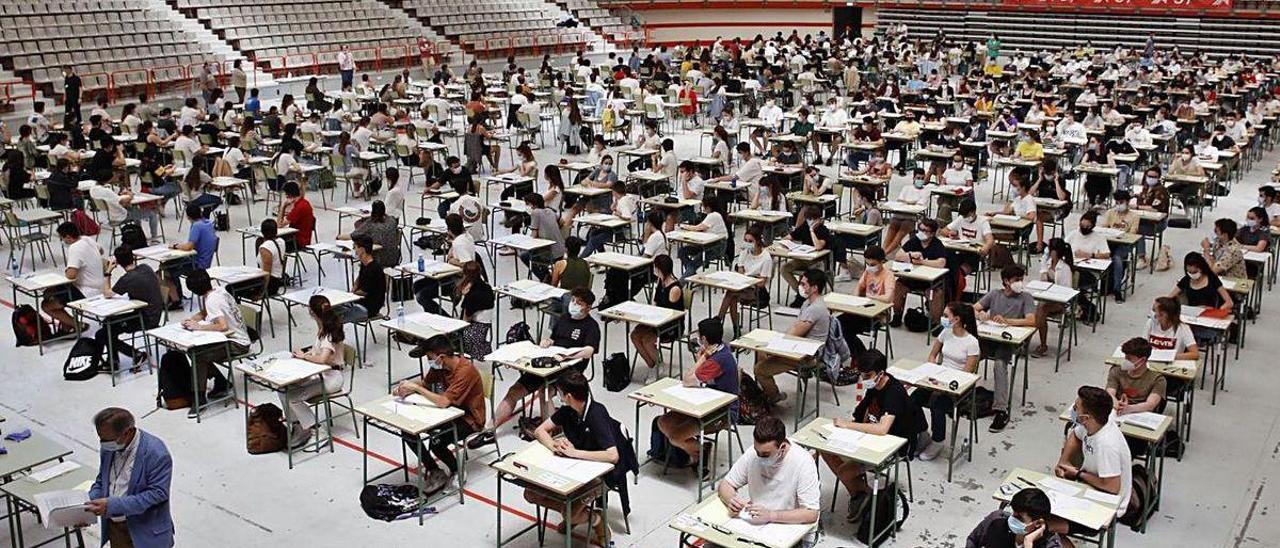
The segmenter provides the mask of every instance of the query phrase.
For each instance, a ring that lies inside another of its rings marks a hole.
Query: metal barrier
[[[259,57],[254,60],[255,69],[252,76],[252,82],[250,87],[257,88],[258,84],[257,76],[260,71],[271,73],[273,78],[278,77],[286,70],[285,66],[287,61],[285,56],[270,56],[266,57]],[[276,63],[277,59],[280,63]]]
[[[178,80],[185,81],[189,92],[191,84],[190,78],[190,74],[186,67],[182,65],[167,65],[147,69],[147,92],[149,97],[153,97],[159,94],[160,88],[160,83],[172,81],[168,79],[156,78],[157,72],[164,72],[175,68],[179,74]]]
[[[80,103],[84,104],[84,95],[93,92],[101,92],[105,91],[108,95],[109,101],[111,96],[110,74],[103,72],[78,73],[82,81],[81,99]],[[94,84],[100,78],[103,85],[99,86]],[[90,97],[98,97],[95,93]],[[65,96],[63,100],[65,104]]]
[[[139,85],[146,86],[148,83],[148,73],[147,69],[137,68],[132,69],[124,69],[111,72],[108,76],[108,84],[107,93],[109,101],[114,102],[116,98],[117,90],[130,85]],[[121,76],[125,76],[130,74],[141,75],[140,81],[136,83],[132,83],[128,82],[126,77],[124,82],[119,81]]]
[[[7,103],[11,103],[16,99],[29,99],[34,101],[35,95],[35,84],[17,78],[17,80],[12,80],[0,81],[0,92],[3,98],[0,102]],[[26,86],[26,94],[15,94],[15,87]]]

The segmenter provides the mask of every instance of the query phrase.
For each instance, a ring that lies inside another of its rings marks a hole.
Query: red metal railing
[[[29,82],[20,79],[12,80],[0,81],[0,92],[2,95],[4,103],[11,103],[15,100],[22,99],[27,99],[34,100],[35,96],[35,85]],[[27,92],[23,93],[15,92],[15,88],[19,88],[24,86]]]
[[[125,77],[122,82],[121,77],[131,74],[141,75],[141,79],[136,85],[148,86],[149,75],[147,69],[137,68],[133,69],[124,69],[111,72],[108,76],[108,86],[107,93],[109,101],[114,102],[117,96],[117,89],[131,85]]]
[[[184,82],[189,94],[192,84],[188,68],[182,65],[165,65],[167,66],[153,67],[147,70],[147,90],[148,96],[155,97],[161,90],[161,83],[173,81],[162,77],[157,79],[156,74],[165,72],[171,69],[177,69],[179,75],[178,81]]]

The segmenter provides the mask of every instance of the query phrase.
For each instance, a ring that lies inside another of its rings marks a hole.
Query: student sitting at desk
[[[759,285],[738,291],[726,291],[716,318],[722,320],[727,313],[730,317],[735,339],[740,333],[739,304],[762,305],[768,302],[769,296],[767,288],[773,267],[773,259],[765,247],[762,228],[758,225],[754,224],[747,227],[743,235],[744,250],[735,256],[733,270],[738,273],[763,279]]]
[[[1070,245],[1060,238],[1052,238],[1046,248],[1046,255],[1041,264],[1038,277],[1040,281],[1047,282],[1069,288],[1074,288],[1073,253]],[[1036,325],[1039,336],[1039,346],[1031,352],[1032,357],[1040,358],[1046,356],[1049,351],[1047,344],[1048,326],[1049,317],[1062,313],[1065,305],[1054,302],[1043,301],[1037,303],[1036,312]]]
[[[884,246],[887,254],[892,255],[897,251],[902,241],[915,225],[919,216],[910,214],[892,213],[885,233]],[[924,206],[928,205],[931,194],[930,186],[926,184],[924,169],[916,168],[913,172],[912,184],[902,187],[896,200],[904,204]]]
[[[1001,326],[1036,326],[1036,305],[1034,299],[1025,289],[1023,281],[1025,270],[1017,264],[1004,267],[1000,273],[1002,287],[990,291],[973,307],[978,321],[992,322]],[[1008,423],[1010,386],[1008,376],[1009,363],[1013,358],[1016,349],[1008,344],[982,342],[984,356],[995,359],[993,392],[994,396],[993,408],[995,412],[989,431],[994,432],[1001,432]]]
[[[832,179],[822,176],[817,166],[810,165],[805,167],[802,177],[802,193],[807,196],[822,196],[832,194],[833,189]]]
[[[112,298],[118,295],[127,295],[130,299],[143,301],[148,305],[141,310],[142,320],[141,324],[135,317],[112,325],[111,334],[105,327],[100,329],[93,335],[98,347],[106,350],[108,359],[115,352],[128,356],[133,360],[133,367],[135,371],[147,364],[149,359],[147,353],[130,346],[121,340],[122,335],[133,335],[137,332],[158,327],[165,308],[165,301],[159,285],[157,276],[150,266],[137,264],[132,250],[126,246],[119,246],[113,252],[113,259],[104,275],[102,294],[105,298]],[[111,281],[112,274],[117,266],[124,272],[113,285]]]
[[[795,225],[785,239],[797,244],[809,246],[816,252],[831,249],[834,242],[834,237],[830,230],[825,226],[823,214],[818,205],[805,205],[798,217]],[[782,265],[780,272],[783,279],[793,290],[798,290],[798,281],[795,273],[805,271],[821,261],[818,259],[810,260],[802,259],[791,259]],[[799,308],[806,297],[798,294],[791,304],[793,308]]]
[[[717,486],[717,496],[733,517],[745,514],[747,522],[756,525],[772,523],[808,524],[816,522],[820,516],[821,506],[820,479],[808,453],[802,449],[796,449],[787,438],[785,425],[777,417],[767,416],[758,420],[753,433],[753,450],[741,455]],[[816,543],[816,531],[800,541],[801,548],[812,548]],[[748,489],[745,496],[739,495],[738,491],[744,486]]]
[[[967,198],[960,202],[958,210],[959,216],[955,217],[948,225],[940,230],[940,234],[945,237],[964,241],[977,243],[981,246],[976,252],[979,257],[986,257],[989,253],[994,244],[994,236],[987,218],[978,215],[976,204],[972,198]],[[978,264],[975,256],[969,253],[963,253],[958,256],[959,262],[971,272],[976,271]]]
[[[972,199],[974,180],[973,171],[965,165],[964,158],[961,153],[957,152],[946,167],[940,171],[939,180],[941,184],[956,187],[964,188],[964,194],[956,197],[944,196],[939,196],[938,212],[937,216],[940,220],[945,221],[951,219],[951,211],[953,207],[961,197]]]
[[[1247,277],[1247,270],[1242,247],[1235,239],[1239,227],[1234,220],[1227,218],[1220,218],[1214,222],[1213,232],[1214,236],[1213,240],[1206,238],[1201,241],[1202,258],[1209,264],[1209,271],[1219,276],[1238,279]]]
[[[519,159],[518,163],[509,168],[494,171],[494,176],[507,176],[519,178],[531,178],[536,182],[538,175],[537,162],[529,143],[526,141],[519,144],[516,149]],[[500,195],[500,200],[508,200],[517,196],[522,192],[531,190],[534,185],[528,183],[506,184]]]
[[[557,346],[568,349],[580,349],[561,357],[563,361],[582,360],[579,364],[572,366],[572,370],[580,373],[585,370],[593,356],[600,346],[601,334],[599,323],[589,315],[596,296],[589,290],[580,288],[572,291],[569,295],[570,299],[565,314],[555,320],[549,337],[541,342],[542,347]],[[527,373],[521,375],[512,385],[497,407],[495,414],[494,431],[514,417],[517,406],[524,397],[533,394],[535,398],[542,398],[542,378]],[[533,429],[533,422],[521,419],[521,431],[524,435]]]
[[[761,179],[758,192],[752,194],[750,202],[750,210],[787,211],[786,181],[781,177],[767,176]]]
[[[714,195],[704,195],[701,205],[705,216],[701,222],[695,225],[682,224],[679,229],[697,232],[706,232],[710,234],[725,236],[724,240],[712,244],[702,249],[687,245],[682,247],[679,254],[682,262],[682,278],[686,278],[696,273],[705,261],[710,261],[720,258],[731,243],[727,238],[731,235],[726,222],[727,217],[724,202]]]
[[[451,445],[485,429],[486,421],[484,383],[471,358],[454,351],[447,337],[438,334],[425,342],[426,373],[419,378],[402,381],[392,390],[392,395],[401,398],[416,394],[427,399],[434,405],[441,408],[456,407],[464,411],[463,415],[453,421],[453,432],[446,428],[433,438],[428,449],[435,459],[424,456],[422,465],[425,482],[424,495],[436,492],[443,488],[460,468]],[[413,455],[422,454],[418,436],[403,436],[403,441]],[[444,391],[440,394],[431,389],[443,385]],[[474,449],[485,445],[477,443]],[[488,437],[488,443],[492,443],[492,437]]]
[[[907,441],[898,454],[905,458],[915,453],[917,436],[928,428],[922,409],[909,397],[903,384],[887,372],[887,358],[878,350],[869,350],[857,356],[856,363],[860,383],[868,389],[863,398],[854,409],[851,419],[832,418],[832,426],[878,436],[891,435],[903,438]],[[859,463],[825,452],[822,457],[838,480],[850,493],[849,509],[847,521],[855,522],[860,520],[870,503],[872,489],[866,480],[864,467]]]
[[[689,161],[680,162],[677,175],[677,194],[679,199],[686,200],[701,200],[704,194],[706,182],[698,175],[697,165]]]
[[[372,251],[373,247],[372,239],[365,235],[359,235],[352,238],[354,256],[359,263],[359,270],[351,288],[352,293],[361,297],[359,301],[346,304],[335,308],[336,313],[341,316],[343,323],[351,323],[378,316],[386,295],[386,279],[381,268],[374,258]]]
[[[997,510],[987,515],[969,534],[966,539],[965,548],[1061,548],[1063,545],[1058,534],[1048,532],[1047,521],[1052,518],[1050,498],[1039,488],[1029,487],[1018,491],[1011,499],[1009,508]]]
[[[1258,201],[1257,206],[1263,208],[1264,212],[1269,220],[1270,226],[1275,226],[1280,227],[1280,203],[1278,203],[1280,195],[1276,188],[1268,184],[1260,186],[1258,190]]]
[[[942,329],[932,345],[927,361],[949,368],[976,374],[981,355],[980,343],[976,336],[977,324],[973,307],[967,303],[952,302],[945,307],[941,323]],[[947,416],[955,411],[955,398],[928,390],[918,389],[910,397],[916,404],[930,409],[931,438],[929,443],[922,448],[919,458],[924,461],[934,460],[945,448],[943,444],[946,438]]]
[[[635,221],[639,208],[640,196],[627,193],[626,184],[620,181],[615,181],[611,189],[610,197],[609,214],[628,222],[623,231],[628,232]],[[589,229],[585,248],[581,253],[584,258],[598,251],[603,250],[608,243],[612,242],[619,233],[617,229],[598,227],[593,226]]]
[[[717,183],[725,181],[734,181],[736,185],[746,187],[753,197],[758,190],[757,186],[763,176],[763,164],[760,158],[754,156],[751,151],[751,145],[745,142],[741,142],[735,147],[740,158],[737,170],[731,174],[727,173],[709,180],[708,183]]]
[[[62,274],[73,283],[46,290],[41,305],[43,311],[59,323],[62,332],[74,331],[77,324],[74,319],[64,308],[67,303],[101,294],[105,278],[103,271],[103,254],[94,237],[81,235],[79,228],[73,222],[65,221],[58,225],[56,232],[65,248],[66,266]]]
[[[337,240],[350,240],[356,235],[368,235],[375,244],[382,247],[373,253],[381,266],[394,266],[400,263],[401,253],[400,245],[401,235],[398,218],[387,214],[385,203],[380,200],[374,200],[370,205],[370,212],[368,216],[356,221],[354,230],[349,234],[341,234],[337,235]]]
[[[827,277],[825,272],[817,268],[810,268],[803,272],[796,288],[798,295],[802,300],[800,304],[797,319],[786,333],[791,336],[810,339],[824,344],[827,339],[832,316],[822,296],[827,284]],[[758,353],[754,373],[767,401],[771,406],[786,400],[786,395],[780,392],[774,377],[781,373],[798,371],[804,362],[778,356],[765,356]]]
[[[261,236],[256,240],[257,257],[260,268],[265,278],[265,293],[263,297],[277,295],[285,286],[286,241],[278,236],[278,229],[275,219],[268,218],[263,220],[260,225]],[[259,282],[250,282],[254,284]]]
[[[214,287],[206,269],[197,269],[186,275],[186,288],[201,300],[202,309],[181,322],[185,329],[195,331],[210,331],[227,333],[228,343],[216,343],[190,349],[189,353],[195,363],[197,391],[202,407],[205,400],[218,400],[229,395],[230,383],[218,367],[210,367],[215,362],[224,362],[248,352],[251,338],[237,302],[222,286]],[[209,378],[214,379],[213,388],[206,394],[206,385]],[[196,406],[192,405],[188,413],[189,418],[196,416]]]
[[[674,265],[669,255],[658,255],[653,262],[656,286],[653,295],[653,305],[660,308],[682,311],[687,307],[684,291],[679,279],[674,276]],[[658,347],[659,339],[656,328],[643,325],[636,325],[631,330],[630,339],[635,349],[648,367],[653,368],[662,365],[662,357]],[[679,336],[681,329],[664,335],[660,342],[669,343]]]
[[[936,268],[945,268],[947,253],[943,244],[936,236],[939,229],[937,221],[930,218],[924,218],[919,221],[916,230],[893,256],[895,261]],[[921,292],[930,288],[928,282],[898,278],[894,292],[894,313],[891,323],[892,328],[901,326],[907,295],[912,292]],[[931,309],[929,313],[934,323],[941,315],[944,301],[945,287],[937,287],[929,298]]]
[[[343,368],[344,362],[344,328],[340,317],[330,305],[328,298],[322,295],[312,295],[308,302],[308,311],[317,327],[315,342],[311,346],[291,352],[294,358],[331,367],[321,374],[319,379],[313,378],[298,384],[279,394],[281,405],[290,409],[294,421],[290,426],[289,443],[294,449],[303,445],[315,434],[317,418],[308,401],[322,394],[335,394],[341,392],[345,385]]]
[[[1169,226],[1167,216],[1170,206],[1170,189],[1161,184],[1160,168],[1151,165],[1146,171],[1143,178],[1143,184],[1137,196],[1136,205],[1136,210],[1167,214],[1166,218],[1162,221],[1139,224],[1139,234],[1151,238]],[[1147,268],[1149,264],[1146,249],[1146,238],[1137,241],[1137,261],[1136,268],[1141,269]],[[1158,255],[1161,250],[1153,250]]]
[[[582,372],[574,371],[564,375],[557,384],[564,404],[539,424],[533,434],[535,439],[558,456],[574,459],[611,463],[615,466],[601,481],[597,480],[583,487],[595,493],[602,493],[604,489],[619,489],[625,513],[629,507],[625,475],[638,471],[638,462],[631,443],[627,440],[619,422],[610,416],[606,406],[591,397],[589,384]],[[611,533],[601,510],[589,510],[590,504],[577,504],[572,516],[564,516],[564,527],[571,528],[589,521],[592,532],[591,542],[601,546],[608,546]],[[560,500],[532,486],[526,486],[524,493],[525,500],[532,504],[563,513]],[[564,436],[555,437],[556,431]],[[583,497],[588,500],[594,497]]]
[[[1113,402],[1111,396],[1103,389],[1093,386],[1081,386],[1070,412],[1071,424],[1054,471],[1057,477],[1086,484],[1094,489],[1119,496],[1117,517],[1127,513],[1131,491],[1132,458],[1127,444],[1117,422],[1111,420]],[[1059,534],[1068,533],[1095,536],[1099,533],[1055,516],[1049,519],[1049,529]],[[1083,462],[1076,467],[1075,462]]]
[[[1164,375],[1147,367],[1152,351],[1152,346],[1146,338],[1136,337],[1124,342],[1121,346],[1123,357],[1119,364],[1110,367],[1106,382],[1106,390],[1114,402],[1114,412],[1120,416],[1136,413],[1149,412],[1161,413],[1164,407],[1167,382]],[[1130,452],[1134,454],[1140,454],[1144,452],[1145,443],[1141,442],[1129,441]]]
[[[1118,189],[1113,194],[1114,206],[1106,211],[1101,218],[1094,221],[1101,227],[1119,230],[1124,233],[1137,235],[1141,220],[1137,213],[1130,208],[1131,195],[1128,190]],[[1129,245],[1117,244],[1110,256],[1112,267],[1112,278],[1110,286],[1117,303],[1123,303],[1125,299],[1123,290],[1129,256],[1133,246]]]
[[[1199,356],[1198,345],[1190,325],[1181,322],[1181,305],[1175,296],[1157,297],[1153,303],[1152,314],[1146,337],[1155,350],[1174,350],[1176,360],[1197,360]],[[1201,279],[1205,275],[1193,265],[1187,265],[1188,279],[1192,278],[1191,273],[1195,273],[1194,279]]]
[[[701,320],[698,325],[698,336],[699,348],[695,357],[695,366],[683,374],[682,385],[688,387],[706,387],[737,396],[739,392],[739,371],[736,359],[731,349],[723,341],[723,322],[718,316]],[[710,458],[710,442],[702,442],[698,439],[699,431],[699,421],[693,417],[673,411],[669,411],[654,419],[655,430],[665,437],[667,443],[684,453],[688,459],[689,467],[698,470],[703,477],[710,477],[711,469],[705,460]],[[730,420],[737,422],[738,401],[730,403]],[[651,448],[650,456],[665,461],[668,455],[654,455]]]
[[[1268,252],[1271,242],[1270,225],[1268,215],[1265,209],[1259,205],[1249,209],[1246,215],[1244,226],[1237,231],[1235,240],[1241,245],[1242,252],[1256,252],[1263,253]],[[1250,279],[1257,279],[1259,272],[1259,267],[1252,263],[1246,262],[1246,270]]]
[[[883,139],[874,117],[868,116],[863,118],[861,125],[853,130],[850,141],[853,143],[869,145],[883,145]],[[851,171],[857,169],[858,165],[869,160],[872,154],[860,148],[849,148],[845,158],[844,166]],[[882,149],[877,149],[877,153],[882,152]]]
[[[462,276],[456,287],[456,297],[462,312],[462,319],[469,323],[461,332],[462,348],[467,355],[478,358],[482,358],[492,352],[490,340],[495,299],[493,288],[487,281],[483,266],[477,260],[462,264]]]
[[[311,245],[315,222],[314,211],[311,204],[302,193],[302,189],[298,182],[286,182],[283,188],[284,199],[276,216],[277,227],[282,228],[291,227],[297,229],[292,240],[299,249]]]
[[[212,184],[213,178],[199,167],[204,165],[204,154],[196,154],[194,161],[194,167],[188,169],[182,180],[185,189],[183,193],[188,205],[194,205],[206,211],[214,210],[223,203],[222,198],[209,192],[208,187]]]

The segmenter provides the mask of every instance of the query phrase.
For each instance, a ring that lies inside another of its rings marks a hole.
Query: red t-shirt
[[[297,229],[298,233],[295,236],[295,240],[301,248],[310,245],[314,227],[315,219],[312,207],[308,200],[304,197],[296,201],[286,216],[289,226]]]

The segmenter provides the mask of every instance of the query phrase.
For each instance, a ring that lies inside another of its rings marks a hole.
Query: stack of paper
[[[34,500],[39,514],[47,529],[57,529],[74,527],[92,524],[97,521],[97,517],[87,510],[85,505],[89,499],[86,491],[76,490],[62,490],[35,494]]]
[[[738,286],[750,286],[755,284],[759,280],[750,276],[731,271],[719,271],[706,274],[708,280],[716,281],[727,285]]]
[[[1021,218],[1015,215],[1005,214],[996,214],[991,219],[1009,223],[1017,223]]]
[[[465,328],[468,324],[466,321],[433,314],[426,312],[419,312],[403,317],[406,322],[413,323],[429,327],[441,333],[450,333]]]
[[[290,358],[274,360],[266,364],[260,376],[272,382],[283,384],[314,375],[321,371],[323,366],[300,359]]]
[[[1055,284],[1041,280],[1036,280],[1032,281],[1026,282],[1025,289],[1032,292],[1040,292],[1049,290]]]
[[[811,525],[803,524],[792,524],[772,523],[761,525],[753,525],[740,518],[736,517],[724,522],[723,527],[752,540],[760,542],[768,546],[788,546],[792,544],[801,536],[810,529]]]
[[[696,406],[710,402],[722,397],[725,393],[709,388],[693,387],[688,387],[680,385],[676,385],[663,389],[665,393]]]
[[[1157,430],[1165,420],[1165,416],[1161,414],[1150,412],[1143,412],[1124,415],[1119,415],[1118,421],[1152,431]]]
[[[64,461],[40,470],[31,472],[28,477],[32,480],[41,483],[47,482],[49,480],[80,468],[80,464],[73,461]]]
[[[803,355],[815,355],[822,346],[822,342],[786,337],[777,337],[767,343],[766,349],[774,352],[783,353],[789,353]]]
[[[613,313],[631,318],[647,323],[657,323],[667,318],[669,314],[663,309],[645,305],[631,301],[627,301],[613,307],[608,311]]]

